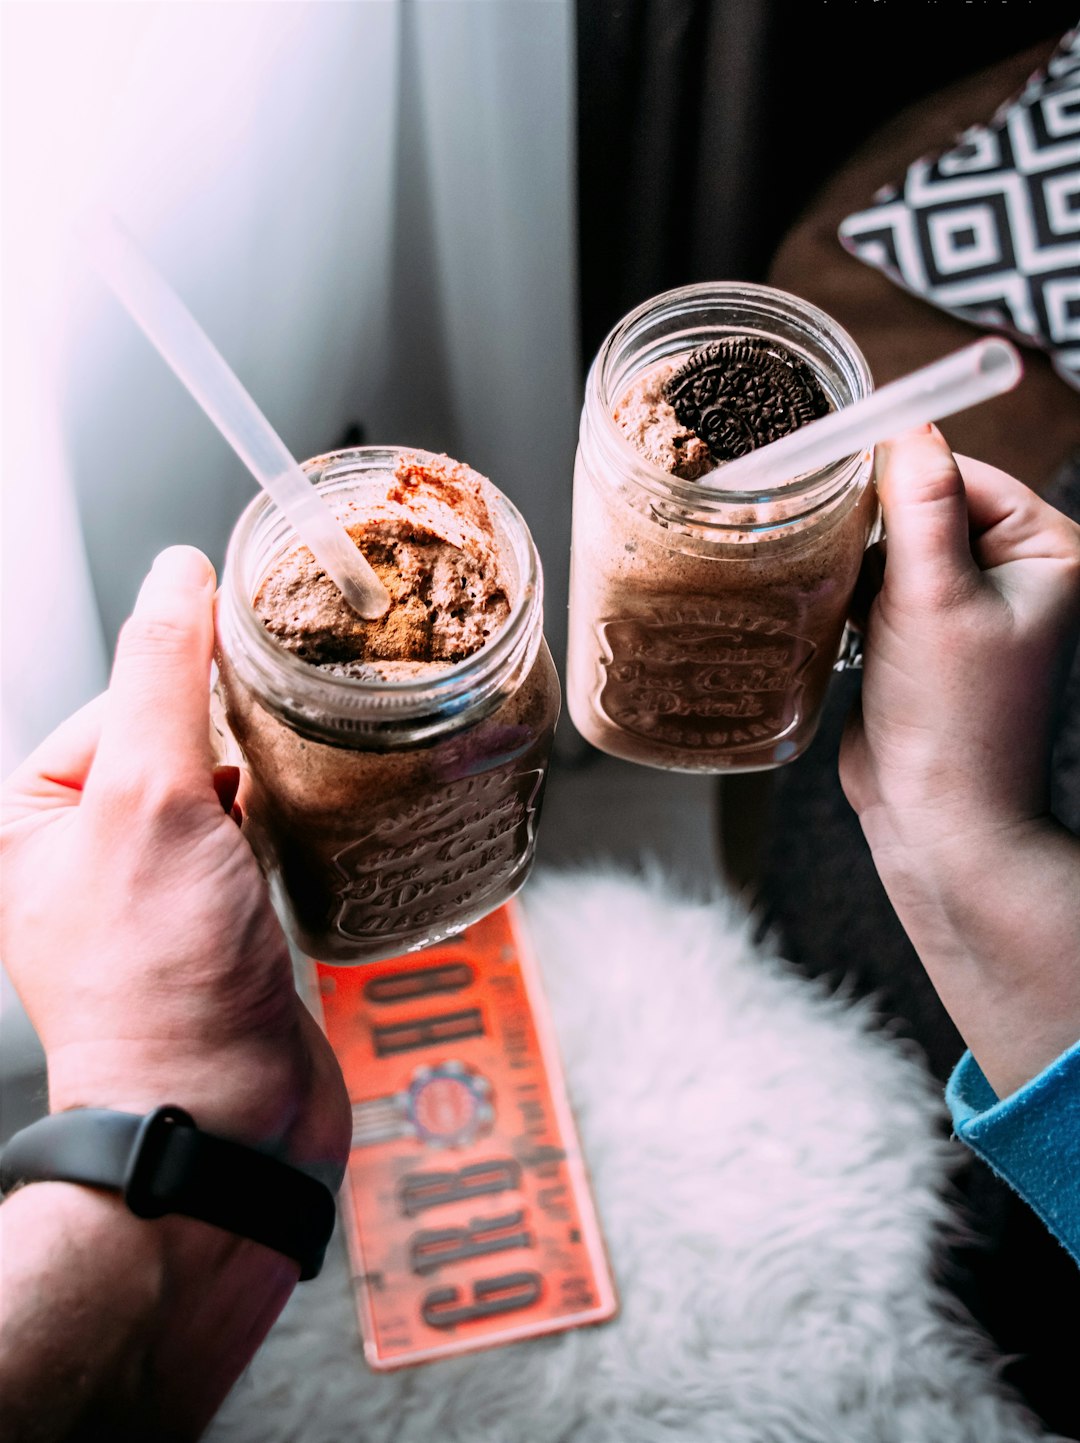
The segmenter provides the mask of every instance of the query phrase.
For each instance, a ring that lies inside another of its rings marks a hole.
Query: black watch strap
[[[301,1281],[317,1276],[334,1226],[336,1211],[331,1189],[306,1173],[257,1150],[201,1131],[188,1113],[175,1106],[164,1106],[143,1117],[108,1110],[78,1109],[50,1115],[11,1137],[0,1158],[0,1193],[33,1181],[68,1181],[121,1192],[130,1210],[143,1219],[173,1213],[193,1217],[270,1247],[301,1263]]]

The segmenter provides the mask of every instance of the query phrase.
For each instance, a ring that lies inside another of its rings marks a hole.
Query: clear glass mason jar
[[[217,609],[218,694],[244,763],[243,827],[270,881],[279,911],[295,943],[309,956],[331,963],[356,964],[406,952],[453,934],[510,899],[528,875],[560,696],[558,679],[542,634],[542,579],[539,559],[525,521],[494,486],[489,500],[512,611],[500,631],[477,652],[440,672],[414,680],[375,682],[327,673],[299,659],[272,639],[252,605],[270,568],[297,544],[294,530],[265,497],[256,498],[241,515],[230,541]],[[403,450],[363,447],[323,455],[303,465],[331,506],[382,496]]]
[[[792,761],[813,739],[864,549],[876,531],[878,510],[869,451],[795,479],[784,475],[748,494],[723,490],[722,468],[695,482],[672,476],[639,454],[612,417],[633,379],[659,362],[675,360],[720,337],[738,335],[778,342],[810,366],[834,407],[849,405],[873,388],[867,364],[850,336],[821,310],[785,292],[746,283],[709,283],[673,290],[644,303],[619,323],[604,342],[587,379],[574,481],[567,700],[576,727],[588,741],[611,755],[660,768],[709,773],[762,770]]]

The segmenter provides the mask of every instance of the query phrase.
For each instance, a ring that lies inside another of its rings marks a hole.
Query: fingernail
[[[173,546],[160,553],[153,564],[152,573],[156,580],[179,589],[204,590],[213,580],[213,570],[206,556],[196,548],[188,546]]]

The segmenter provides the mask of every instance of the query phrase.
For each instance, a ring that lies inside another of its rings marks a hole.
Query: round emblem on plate
[[[451,1061],[417,1069],[410,1084],[407,1095],[407,1110],[418,1137],[429,1144],[450,1147],[465,1146],[489,1131],[494,1121],[491,1085],[483,1075],[458,1062]]]

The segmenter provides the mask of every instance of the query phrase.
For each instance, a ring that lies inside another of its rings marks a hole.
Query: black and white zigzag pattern
[[[971,127],[946,154],[914,162],[901,187],[879,191],[871,208],[845,219],[838,234],[847,249],[942,309],[976,323],[1009,331],[1048,350],[1059,373],[1080,390],[1080,27],[1064,38],[1045,70],[1032,77],[1019,97],[1005,105],[988,125]]]

